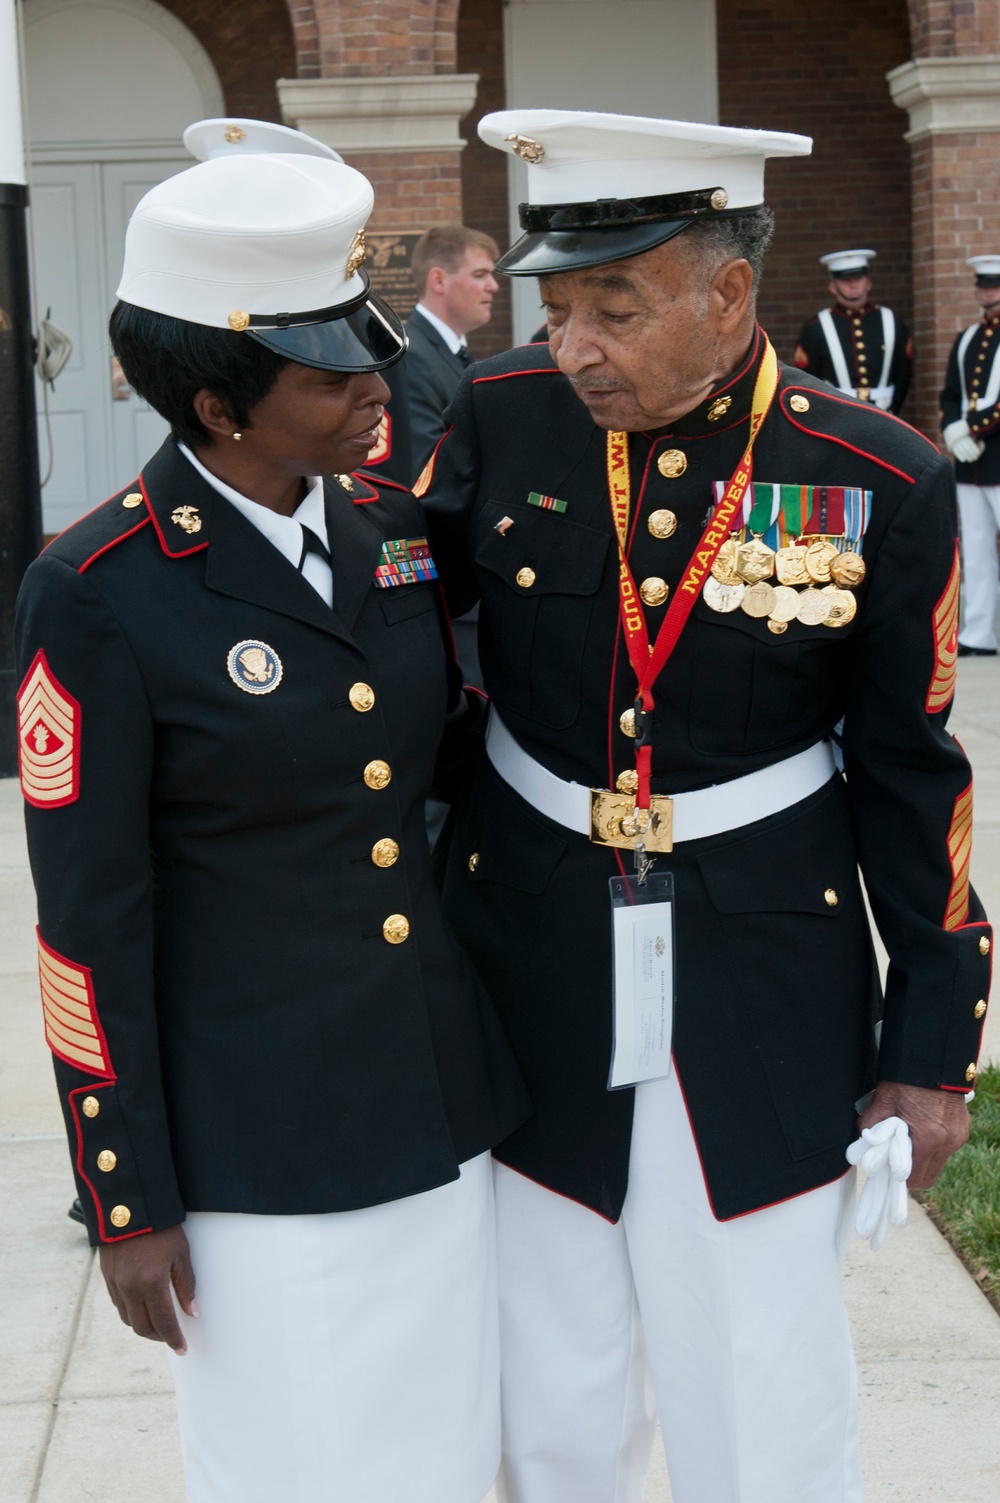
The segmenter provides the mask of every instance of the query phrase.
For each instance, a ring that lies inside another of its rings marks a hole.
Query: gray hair
[[[764,255],[772,240],[774,229],[774,215],[770,208],[762,206],[747,214],[695,220],[678,239],[697,259],[709,282],[726,263],[735,259],[745,259],[752,268],[754,291],[758,288]]]

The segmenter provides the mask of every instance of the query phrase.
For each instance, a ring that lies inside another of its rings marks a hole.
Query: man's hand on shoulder
[[[969,1115],[963,1094],[884,1081],[878,1084],[871,1102],[859,1119],[859,1130],[871,1126],[895,1114],[907,1123],[912,1143],[913,1165],[908,1184],[911,1189],[929,1188],[935,1183],[949,1157],[967,1141],[969,1134]]]
[[[187,1238],[182,1225],[100,1246],[101,1269],[110,1295],[122,1320],[140,1336],[167,1344],[180,1356],[188,1350],[178,1322],[170,1291],[172,1284],[181,1308],[187,1315],[198,1315],[194,1299],[195,1281]]]

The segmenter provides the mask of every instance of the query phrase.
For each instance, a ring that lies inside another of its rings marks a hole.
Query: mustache
[[[566,377],[577,394],[582,396],[587,393],[602,392],[618,392],[627,390],[625,383],[612,379],[599,379],[570,376]]]

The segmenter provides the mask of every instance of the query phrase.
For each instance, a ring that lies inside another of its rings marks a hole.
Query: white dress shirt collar
[[[298,570],[303,556],[303,524],[315,534],[329,551],[330,544],[326,525],[323,482],[320,476],[306,477],[307,494],[292,516],[284,516],[248,498],[211,473],[185,444],[178,443],[179,450],[208,484],[232,505]],[[328,605],[332,604],[332,574],[329,563],[315,554],[308,554],[300,571]]]
[[[466,347],[467,343],[465,336],[457,333],[447,324],[419,301],[415,306],[415,310],[421,314],[443,338],[453,354],[457,354],[460,349]]]

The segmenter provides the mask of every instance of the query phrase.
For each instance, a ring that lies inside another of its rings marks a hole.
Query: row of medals
[[[740,609],[753,618],[767,618],[768,629],[776,634],[784,633],[793,619],[807,626],[845,627],[855,616],[858,604],[851,591],[863,581],[866,566],[857,551],[842,552],[825,537],[806,544],[801,542],[773,550],[756,534],[742,543],[736,533],[720,549],[702,593],[708,607],[725,614]]]

